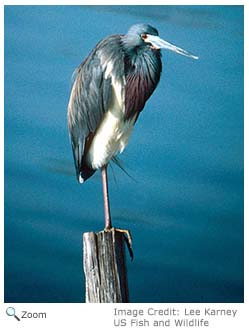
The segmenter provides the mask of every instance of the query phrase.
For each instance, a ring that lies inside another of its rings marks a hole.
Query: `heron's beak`
[[[161,49],[162,48],[167,49],[182,55],[188,57],[195,59],[198,59],[198,56],[196,56],[166,41],[162,39],[157,36],[151,35],[147,35],[145,40],[144,41],[152,44],[153,47],[157,49]]]

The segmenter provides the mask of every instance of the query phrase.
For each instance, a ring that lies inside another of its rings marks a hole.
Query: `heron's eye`
[[[146,35],[148,34],[141,34],[141,38],[144,40],[146,40],[148,36]]]

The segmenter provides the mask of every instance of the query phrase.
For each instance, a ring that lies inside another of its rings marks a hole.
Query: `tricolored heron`
[[[117,34],[110,36],[100,41],[88,56],[75,71],[75,79],[72,89],[68,107],[68,122],[77,177],[78,181],[82,183],[92,176],[97,169],[101,169],[102,175],[105,217],[105,229],[112,228],[108,192],[107,167],[109,161],[115,157],[118,152],[122,152],[126,146],[134,125],[146,102],[155,89],[159,81],[162,68],[160,49],[164,48],[194,59],[199,58],[186,51],[158,37],[158,30],[147,24],[138,24],[131,27],[126,35]]]

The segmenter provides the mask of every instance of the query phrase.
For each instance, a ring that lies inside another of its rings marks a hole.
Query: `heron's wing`
[[[75,80],[72,89],[68,109],[68,122],[71,139],[74,158],[77,177],[80,182],[90,177],[94,172],[94,170],[88,167],[85,161],[85,152],[89,146],[94,134],[100,123],[103,117],[103,115],[108,109],[112,94],[112,84],[111,67],[110,62],[113,56],[113,51],[119,40],[118,36],[112,36],[105,39],[98,44],[88,57],[77,69],[75,73]]]
[[[79,176],[82,165],[84,153],[88,141],[91,137],[91,133],[94,133],[99,124],[104,113],[107,111],[111,92],[111,85],[110,78],[104,78],[104,73],[101,66],[100,60],[95,53],[89,60],[89,58],[78,68],[71,94],[68,110],[68,118],[69,128],[76,171],[77,176],[80,182],[82,180]]]

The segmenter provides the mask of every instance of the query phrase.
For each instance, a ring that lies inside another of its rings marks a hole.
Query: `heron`
[[[108,188],[107,167],[109,162],[115,159],[116,155],[124,151],[136,122],[147,101],[159,83],[162,69],[161,54],[161,49],[166,49],[196,60],[198,57],[160,38],[157,29],[148,24],[136,24],[131,27],[126,34],[117,34],[109,36],[100,41],[87,57],[74,72],[74,80],[68,106],[68,124],[77,178],[79,183],[83,183],[88,179],[99,169],[101,169],[104,203],[105,227],[106,231],[112,228]]]

